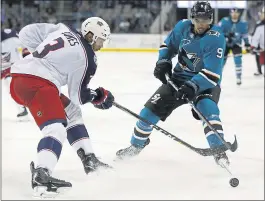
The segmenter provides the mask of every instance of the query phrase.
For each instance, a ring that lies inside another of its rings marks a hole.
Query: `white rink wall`
[[[111,34],[111,36],[109,42],[101,51],[105,51],[116,52],[114,51],[123,52],[157,52],[161,44],[163,43],[167,36],[167,34]],[[243,50],[243,53],[245,53],[245,50]],[[244,43],[241,44],[244,45]]]
[[[163,42],[167,35],[153,34],[111,34],[111,39],[107,47],[108,48],[152,48],[157,49]]]

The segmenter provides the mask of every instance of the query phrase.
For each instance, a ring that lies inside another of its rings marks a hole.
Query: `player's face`
[[[203,34],[209,27],[211,23],[211,19],[207,18],[194,18],[193,20],[195,31],[198,34]]]
[[[105,40],[99,37],[98,37],[94,43],[93,43],[92,47],[94,51],[98,51],[103,47]]]
[[[238,20],[240,13],[236,11],[232,12],[231,13],[231,18],[234,20]]]
[[[105,39],[103,39],[99,37],[98,37],[94,43],[92,45],[93,52],[94,51],[99,51],[104,45]],[[92,43],[93,41],[93,34],[89,33],[85,36],[85,39],[90,43]]]

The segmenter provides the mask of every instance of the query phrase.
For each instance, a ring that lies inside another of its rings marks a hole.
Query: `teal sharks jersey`
[[[242,42],[243,39],[245,43],[245,44],[249,44],[248,33],[248,23],[244,21],[240,20],[237,22],[233,22],[231,19],[231,17],[225,17],[221,19],[221,20],[218,24],[223,32],[225,36],[227,39],[227,44],[230,48],[231,47],[236,44],[240,46],[241,46]]]
[[[193,26],[191,20],[184,19],[184,20],[179,21],[160,47],[159,54],[159,60],[165,59],[166,60],[171,60],[177,53],[185,61],[186,65],[185,67],[178,62],[174,68],[173,77],[178,80],[183,81],[191,80],[199,87],[199,91],[203,91],[210,88],[214,87],[221,82],[222,72],[224,59],[224,55],[226,43],[224,35],[218,26],[211,25],[210,29],[205,33],[201,35],[195,34],[193,30]]]

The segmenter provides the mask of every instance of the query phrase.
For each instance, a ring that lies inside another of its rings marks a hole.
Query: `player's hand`
[[[235,36],[235,33],[234,32],[230,32],[227,36],[229,38],[231,38]]]
[[[96,108],[101,109],[108,109],[113,106],[114,97],[111,92],[101,87],[100,87],[95,90],[95,91],[97,94],[93,101],[92,102],[92,103]]]
[[[252,50],[251,45],[249,44],[245,44],[245,49],[247,53],[250,53]]]
[[[198,90],[198,87],[194,82],[190,81],[186,81],[179,89],[175,94],[175,96],[177,100],[182,99],[192,101],[195,97]]]
[[[23,48],[22,51],[22,56],[23,58],[31,53],[29,51],[27,48]]]
[[[252,47],[251,46],[251,50],[250,53],[254,55],[259,55],[260,51],[261,51],[260,48]]]
[[[1,70],[1,80],[11,75],[10,71],[11,69],[11,67],[7,68],[5,70]]]
[[[167,82],[166,76],[164,75],[168,74],[170,78],[172,75],[172,62],[170,60],[162,59],[163,60],[158,60],[156,64],[156,66],[154,70],[154,76],[158,79],[164,84],[168,83]]]

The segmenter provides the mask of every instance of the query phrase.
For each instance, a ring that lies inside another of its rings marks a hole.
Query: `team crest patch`
[[[38,117],[41,117],[42,116],[42,112],[40,111],[38,111],[37,114]]]
[[[220,35],[220,33],[218,31],[210,30],[207,32],[210,36],[211,35],[219,37]]]

